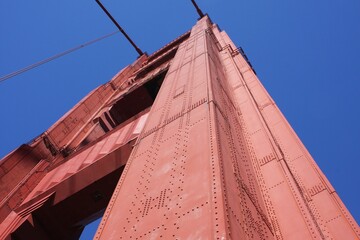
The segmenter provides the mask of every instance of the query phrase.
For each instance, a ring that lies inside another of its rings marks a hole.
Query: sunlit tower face
[[[1,169],[6,169],[1,177],[1,193],[4,198],[0,206],[1,238],[30,239],[67,239],[78,238],[85,225],[103,215],[95,239],[202,239],[289,239],[295,236],[300,239],[357,239],[359,235],[358,227],[330,184],[322,173],[260,82],[243,49],[236,46],[225,32],[220,30],[200,9],[192,0],[200,18],[192,29],[150,55],[138,52],[140,56],[136,61],[120,71],[113,79],[91,92],[47,131],[29,143],[20,147],[3,159]]]

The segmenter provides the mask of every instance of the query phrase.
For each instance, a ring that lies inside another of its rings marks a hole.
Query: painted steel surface
[[[81,151],[62,164],[54,168],[46,174],[17,209],[7,216],[0,226],[0,239],[4,238],[10,233],[19,227],[25,221],[30,217],[32,213],[48,202],[55,205],[63,201],[117,169],[125,165],[135,140],[144,126],[149,113],[146,113],[135,120],[127,124],[123,127],[117,130],[108,136]],[[65,209],[70,216],[76,209]],[[82,204],[80,201],[76,204]],[[76,207],[74,204],[72,207]]]
[[[89,94],[46,132],[27,145],[22,146],[7,156],[0,164],[0,180],[6,184],[0,185],[0,194],[5,197],[0,204],[0,239],[26,239],[30,236],[40,239],[77,238],[86,224],[104,209],[107,202],[96,205],[101,199],[100,189],[107,193],[109,203],[94,239],[342,239],[359,239],[359,227],[339,198],[336,192],[316,164],[258,79],[242,49],[237,49],[227,34],[212,23],[208,16],[204,16],[192,29],[150,56],[143,55],[132,64],[122,70],[110,81]],[[121,173],[120,181],[115,184]]]
[[[10,153],[0,163],[0,194],[1,198],[0,209],[0,239],[14,238],[19,239],[77,239],[86,225],[101,216],[109,200],[133,147],[135,141],[145,124],[149,109],[156,96],[159,88],[180,43],[187,39],[191,33],[187,32],[149,56],[145,55],[140,57],[133,63],[123,69],[107,83],[97,88],[91,92],[58,121],[44,133]]]
[[[80,174],[81,171],[83,171],[91,165],[97,165],[96,168],[86,174],[91,173],[93,176],[105,169],[110,172],[117,166],[121,166],[126,164],[127,158],[117,155],[113,161],[116,161],[113,166],[108,166],[104,163],[101,165],[95,163],[102,159],[107,155],[109,155],[116,150],[119,149],[133,140],[136,139],[146,120],[148,113],[138,119],[126,125],[100,141],[80,152],[67,161],[50,171],[46,175],[34,189],[30,195],[25,200],[23,204],[37,196],[45,192],[47,192],[58,185],[62,184],[65,180]],[[54,203],[59,202],[71,194],[67,193],[61,193],[57,190],[58,199],[56,199]],[[71,188],[67,187],[65,191],[72,191],[78,187],[72,186]],[[86,180],[82,176],[83,185],[86,185]],[[106,174],[102,173],[101,176]],[[95,181],[93,178],[91,181]]]
[[[204,16],[193,29],[189,39],[181,44],[167,74],[158,96],[152,108],[147,122],[137,142],[99,227],[95,239],[359,239],[359,227],[345,208],[335,192],[257,78],[252,69],[225,33],[221,31]]]

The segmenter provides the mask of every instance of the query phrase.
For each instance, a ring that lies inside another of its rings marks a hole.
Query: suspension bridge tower
[[[21,146],[6,156],[0,163],[0,239],[78,239],[85,225],[103,216],[94,239],[319,239],[359,239],[359,228],[331,185],[312,158],[261,83],[242,49],[237,47],[225,33],[197,8],[200,18],[192,29],[150,55],[139,52],[140,56],[136,61],[123,69],[107,83],[96,88],[45,132],[31,142]]]

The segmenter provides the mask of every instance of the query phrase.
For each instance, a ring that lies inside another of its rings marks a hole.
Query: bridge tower
[[[96,88],[44,133],[10,153],[0,163],[0,239],[78,239],[85,225],[103,216],[94,239],[359,239],[359,228],[331,185],[314,161],[261,83],[242,49],[235,46],[227,34],[219,29],[207,15],[203,15],[192,29],[151,55],[143,54],[133,63],[123,69],[107,83]]]

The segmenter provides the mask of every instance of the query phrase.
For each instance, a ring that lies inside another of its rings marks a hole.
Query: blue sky
[[[314,158],[335,188],[346,205],[359,223],[360,217],[359,169],[360,165],[360,126],[358,122],[360,115],[360,26],[360,2],[356,0],[305,0],[301,1],[287,0],[264,1],[258,0],[247,1],[231,0],[197,0],[198,4],[224,30],[228,33],[237,46],[243,47],[263,83]],[[137,54],[121,35],[117,35],[23,74],[0,84],[0,157],[43,132],[90,91],[97,86],[106,82],[122,68],[136,59]],[[16,0],[0,2],[0,76],[4,75],[38,61],[116,30],[116,29],[93,0],[33,1]],[[144,52],[151,53],[191,28],[196,23],[197,15],[189,0],[179,1],[120,1],[102,0],[103,3]]]

